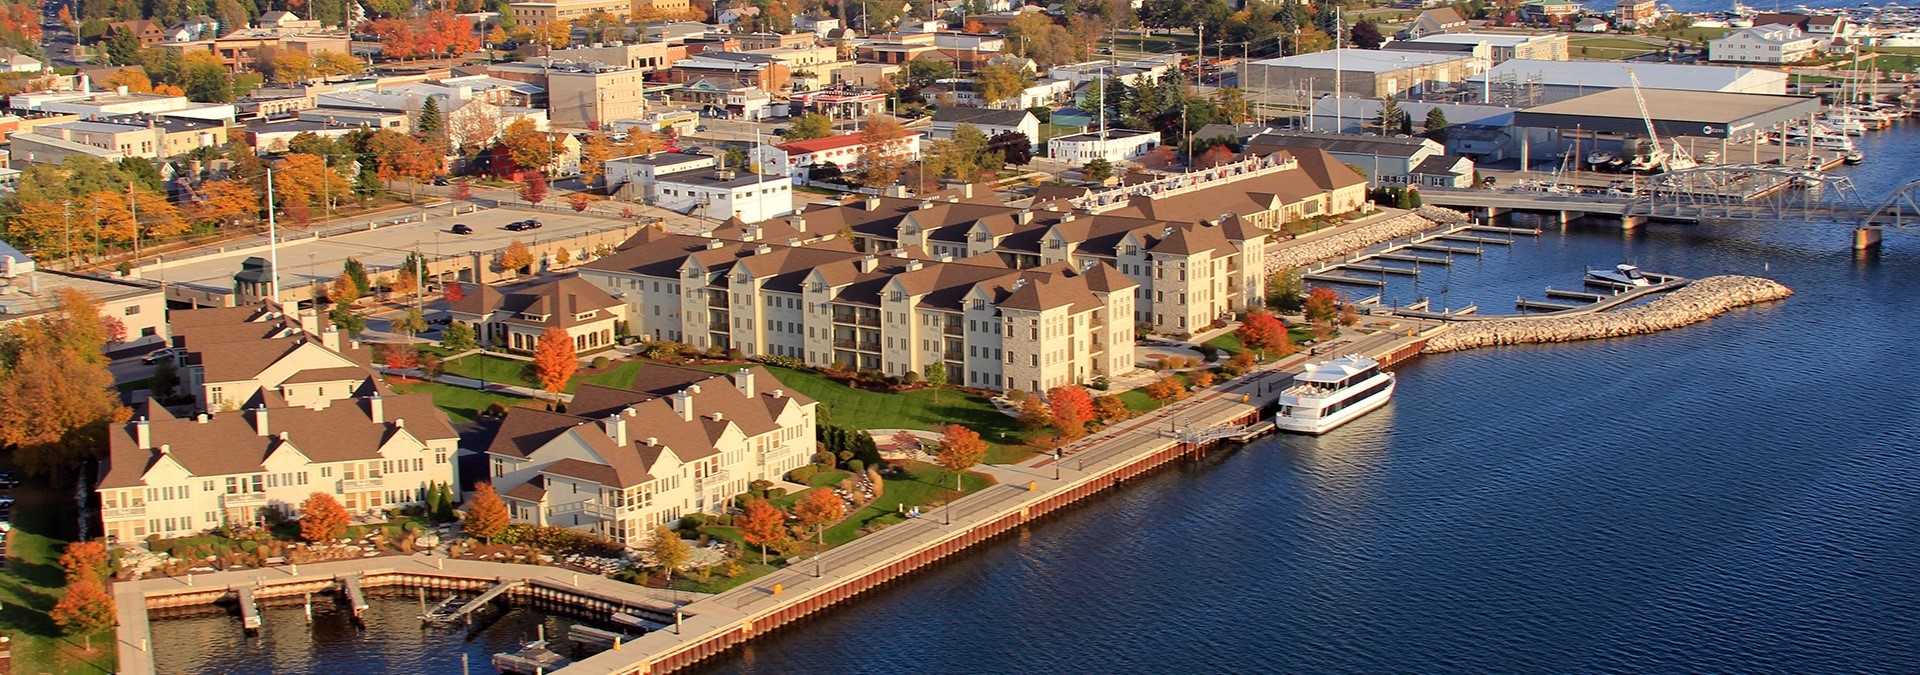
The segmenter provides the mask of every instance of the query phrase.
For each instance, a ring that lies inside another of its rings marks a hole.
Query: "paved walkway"
[[[558,567],[452,559],[443,556],[422,554],[409,556],[391,556],[193,575],[189,577],[165,577],[113,584],[119,628],[117,633],[119,672],[123,675],[147,675],[155,672],[151,650],[153,639],[147,614],[147,596],[255,585],[326,581],[353,574],[404,573],[427,574],[475,579],[539,581],[546,585],[571,587],[599,596],[640,605],[678,605],[704,598],[705,594],[649,588]],[[266,630],[284,629],[270,625]]]

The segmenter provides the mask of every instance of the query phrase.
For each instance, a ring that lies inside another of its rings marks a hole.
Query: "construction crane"
[[[1677,139],[1674,139],[1671,154],[1663,148],[1641,90],[1641,84],[1634,70],[1630,67],[1625,69],[1629,78],[1632,91],[1643,122],[1647,131],[1650,145],[1649,151],[1643,156],[1636,152],[1630,163],[1630,169],[1637,171],[1670,171],[1697,167],[1697,162],[1686,152]]]

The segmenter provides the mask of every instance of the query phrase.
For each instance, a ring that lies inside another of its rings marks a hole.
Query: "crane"
[[[1637,106],[1648,135],[1651,147],[1643,166],[1641,158],[1636,157],[1633,164],[1636,169],[1680,170],[1697,166],[1697,162],[1686,152],[1677,139],[1673,140],[1673,148],[1670,154],[1663,148],[1641,91],[1641,84],[1633,68],[1629,67],[1626,70]]]

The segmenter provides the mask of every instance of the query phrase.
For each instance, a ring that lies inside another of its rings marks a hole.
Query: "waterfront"
[[[1424,357],[1404,366],[1397,403],[1325,438],[1276,440],[1145,480],[761,642],[710,664],[715,672],[969,672],[1086,670],[1511,671],[1898,671],[1915,656],[1913,598],[1920,593],[1920,536],[1908,515],[1919,505],[1910,440],[1920,425],[1903,405],[1916,349],[1905,342],[1920,317],[1899,293],[1920,281],[1920,235],[1893,233],[1886,254],[1856,262],[1841,229],[1781,226],[1657,226],[1631,236],[1598,227],[1549,234],[1536,245],[1554,256],[1519,256],[1487,276],[1533,286],[1569,277],[1568,262],[1597,264],[1632,256],[1651,269],[1695,276],[1731,272],[1768,273],[1799,292],[1792,300],[1745,309],[1688,329],[1641,338]],[[489,655],[533,634],[502,621],[473,643],[419,628],[412,603],[401,600],[365,632],[306,629],[297,609],[269,610],[268,636],[248,641],[229,617],[154,623],[161,672],[458,672],[458,649]],[[1871,169],[1888,181],[1920,173],[1885,151]]]

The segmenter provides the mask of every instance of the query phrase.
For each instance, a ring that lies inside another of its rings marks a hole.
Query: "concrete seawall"
[[[1743,306],[1786,298],[1793,294],[1792,290],[1772,280],[1753,276],[1728,275],[1705,278],[1646,304],[1616,311],[1557,317],[1522,317],[1473,323],[1457,323],[1432,338],[1424,348],[1423,353],[1439,353],[1491,346],[1564,342],[1651,333],[1693,324]]]
[[[1470,221],[1465,214],[1432,207],[1422,207],[1414,211],[1334,234],[1316,237],[1310,234],[1295,240],[1275,246],[1265,258],[1265,270],[1268,275],[1286,269],[1305,267],[1316,262],[1349,255],[1379,243],[1428,231],[1443,223],[1463,224]]]

